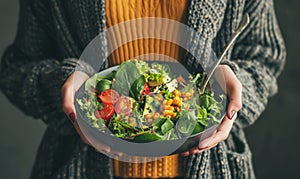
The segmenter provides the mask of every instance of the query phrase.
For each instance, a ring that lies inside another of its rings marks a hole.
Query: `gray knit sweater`
[[[87,44],[105,28],[105,0],[100,0],[22,0],[21,5],[20,21],[17,36],[13,44],[7,48],[2,60],[0,81],[1,89],[11,102],[18,107],[26,114],[37,119],[42,119],[48,126],[41,143],[31,177],[35,179],[42,178],[111,178],[111,163],[107,157],[98,153],[92,148],[84,144],[76,133],[71,123],[62,111],[60,89],[67,78],[74,70],[77,64],[77,60]],[[218,55],[238,25],[244,13],[249,13],[251,21],[249,27],[240,37],[235,45],[226,56],[226,63],[232,67],[243,85],[243,108],[239,113],[229,138],[214,148],[199,154],[187,157],[186,178],[255,178],[251,158],[251,154],[244,135],[243,128],[249,126],[258,118],[265,108],[269,97],[277,92],[276,79],[282,70],[285,59],[285,47],[277,24],[272,0],[191,0],[187,14],[187,24],[201,34],[205,39],[205,43],[211,46]],[[191,49],[197,49],[198,44],[195,39],[190,42]],[[192,57],[187,57],[190,66],[194,63]]]

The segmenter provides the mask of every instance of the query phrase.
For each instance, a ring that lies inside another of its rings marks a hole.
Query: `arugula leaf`
[[[169,66],[165,64],[153,63],[151,66],[151,68],[155,69],[156,71],[164,77],[168,76],[172,76],[171,74],[171,70]]]
[[[161,90],[161,91],[163,95],[164,99],[173,99],[174,98],[174,94],[170,92],[167,86],[165,85],[164,84]]]
[[[208,118],[208,114],[206,108],[198,106],[197,107],[198,116],[197,114],[198,120],[198,122],[203,125],[205,126],[209,125],[207,123]]]
[[[115,117],[110,120],[110,122],[109,127],[113,134],[118,137],[123,138],[127,138],[134,135],[136,133],[140,131],[138,128],[134,127],[127,123],[121,120],[117,117]]]
[[[134,60],[134,63],[140,74],[145,74],[149,72],[150,70],[150,68],[147,62],[139,60]]]

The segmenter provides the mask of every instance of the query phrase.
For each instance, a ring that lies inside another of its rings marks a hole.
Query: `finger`
[[[108,145],[100,143],[99,142],[98,140],[97,142],[93,142],[93,146],[95,149],[97,151],[101,153],[115,157],[119,157],[123,156],[123,152],[118,151],[114,150],[111,150],[111,149]]]
[[[240,110],[242,107],[242,85],[238,79],[235,74],[232,70],[228,65],[219,65],[215,73],[215,76],[217,80],[221,86],[223,90],[225,90],[230,99],[230,101],[228,105],[226,114],[229,119],[232,119],[236,112]]]
[[[191,150],[190,148],[190,153],[189,151],[190,155],[198,154],[200,150],[199,149],[197,145],[195,148],[194,146]]]
[[[66,83],[62,89],[62,105],[64,113],[68,115],[69,117],[72,113],[74,115],[73,118],[76,118],[76,112],[74,104],[74,92],[73,87],[70,83],[69,81],[68,83]]]
[[[218,145],[216,144],[214,145],[213,145],[203,149],[199,149],[197,145],[197,147],[194,147],[188,151],[182,153],[180,154],[184,157],[191,155],[193,155],[201,153],[214,147]]]
[[[75,117],[72,118],[76,118],[76,112],[74,104],[74,99],[75,93],[80,87],[88,78],[89,76],[83,72],[77,71],[76,71],[69,77],[62,88],[61,92],[62,94],[62,102],[63,110],[69,117],[71,114]]]
[[[242,85],[235,75],[232,71],[233,70],[229,70],[228,74],[230,74],[232,75],[228,75],[226,81],[228,81],[227,86],[227,93],[230,99],[229,98],[229,103],[227,107],[227,117],[230,119],[232,119],[235,115],[242,107]]]
[[[200,153],[204,151],[208,150],[217,146],[218,144],[218,143],[214,145],[212,145],[209,147],[203,149],[199,149],[198,153]]]
[[[242,108],[242,91],[241,87],[237,86],[238,87],[233,88],[228,94],[230,98],[230,100],[227,108],[227,112],[226,114],[229,119],[232,119],[237,112],[238,111]]]
[[[76,120],[75,119],[74,126],[75,128],[80,137],[85,144],[92,146],[89,140],[88,139],[83,133],[80,129],[80,128]]]
[[[184,157],[189,156],[189,151],[185,151],[181,153],[182,154],[180,155]]]
[[[74,125],[77,130],[78,128],[78,132],[82,139],[84,139],[88,141],[88,143],[98,151],[102,153],[107,153],[111,152],[111,148],[107,145],[96,139],[92,136],[89,135],[89,136],[84,135],[80,129],[80,128],[77,123],[76,121]]]
[[[218,143],[223,141],[226,140],[231,130],[234,120],[230,120],[227,116],[225,116],[216,133],[214,134],[210,137],[206,139],[199,143],[199,146],[198,146],[200,150],[210,148],[213,146],[217,145]],[[232,118],[235,119],[236,117],[236,113],[235,116]]]

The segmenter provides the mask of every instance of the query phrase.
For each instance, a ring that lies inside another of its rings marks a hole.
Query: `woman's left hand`
[[[230,100],[228,106],[226,115],[223,119],[219,127],[216,132],[213,135],[206,139],[200,142],[198,146],[194,147],[189,150],[184,152],[180,155],[185,156],[186,156],[199,153],[212,148],[216,146],[219,142],[226,140],[230,132],[232,127],[238,111],[242,108],[242,85],[231,68],[227,65],[219,65],[217,70],[215,72],[216,79],[217,79],[224,90],[225,88],[228,96],[229,96]]]

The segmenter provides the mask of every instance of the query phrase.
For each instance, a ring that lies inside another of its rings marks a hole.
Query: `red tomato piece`
[[[131,100],[127,97],[125,96],[121,96],[117,101],[115,104],[115,112],[118,114],[130,115],[130,114],[132,111],[132,104]]]
[[[114,112],[114,108],[112,104],[105,104],[103,108],[100,110],[96,110],[95,113],[95,117],[98,118],[105,119],[103,120],[109,121],[112,117],[113,116],[115,111]]]
[[[119,93],[115,90],[111,89],[107,89],[103,91],[98,96],[100,99],[102,103],[107,104],[113,104],[117,101],[119,97]]]
[[[144,85],[144,89],[142,90],[141,95],[149,94],[150,92],[150,88],[148,84],[146,82]]]

